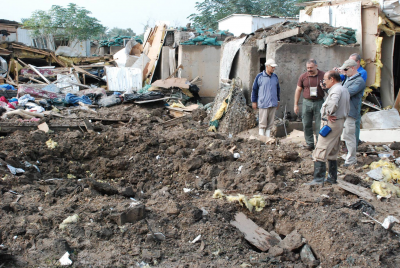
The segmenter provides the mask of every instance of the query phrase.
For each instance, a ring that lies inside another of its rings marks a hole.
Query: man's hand
[[[277,107],[277,111],[279,109],[279,105],[280,105],[278,101]]]
[[[257,103],[255,102],[252,103],[252,107],[255,111],[257,108]]]
[[[294,107],[294,111],[297,116],[299,113],[299,109],[298,105],[295,105]]]
[[[328,116],[328,121],[334,123],[336,121],[337,117],[335,116]]]

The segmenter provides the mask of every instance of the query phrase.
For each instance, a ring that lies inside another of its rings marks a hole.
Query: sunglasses
[[[350,70],[348,69],[350,68],[346,68],[342,70],[347,71]]]

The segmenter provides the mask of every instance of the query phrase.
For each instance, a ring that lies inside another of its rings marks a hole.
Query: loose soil
[[[164,127],[162,122],[172,118],[162,106],[146,106],[120,105],[115,107],[98,109],[98,114],[73,111],[79,117],[91,117],[117,119],[122,122],[103,124],[99,120],[93,123],[101,132],[72,131],[49,133],[40,131],[26,132],[18,131],[0,138],[0,196],[1,200],[0,237],[0,262],[2,267],[56,267],[60,265],[58,260],[68,251],[74,267],[195,267],[328,267],[400,267],[399,237],[393,232],[386,230],[349,206],[359,201],[358,197],[335,186],[330,185],[311,187],[303,184],[312,180],[313,166],[310,152],[305,150],[303,144],[286,143],[267,145],[255,139],[249,140],[233,135],[207,132],[208,122],[197,120],[184,121],[174,126]],[[286,249],[275,248],[269,252],[262,252],[244,239],[244,235],[229,223],[238,212],[242,212],[266,231],[274,231],[283,239],[295,230],[302,236],[301,244],[309,244],[318,261],[311,264],[301,259],[300,248]],[[259,194],[265,197],[267,205],[261,212],[251,212],[237,203],[229,203],[224,199],[213,199],[212,195],[217,188],[228,194],[244,194],[249,197]],[[400,218],[399,201],[393,198],[385,201],[375,200],[369,203],[375,208],[374,217],[381,222],[388,214]],[[359,155],[359,164],[353,169],[340,168],[340,174],[353,174],[352,181],[368,188],[372,182],[365,181],[367,169],[361,169],[364,164],[378,159],[378,157]],[[115,211],[137,205],[140,201],[145,207],[144,219],[119,225],[115,219]],[[68,217],[76,214],[80,217],[77,221],[60,230],[59,225]],[[70,124],[76,118],[45,119],[50,123]],[[25,169],[24,173],[12,176],[6,164]],[[150,230],[165,235],[165,240],[159,241],[152,236]],[[55,149],[48,148],[46,143],[50,138],[59,144]],[[25,168],[24,161],[38,166],[40,173],[33,166]],[[190,243],[200,234],[198,243]],[[234,158],[232,152],[240,154],[240,158]],[[66,109],[64,115],[72,115]]]

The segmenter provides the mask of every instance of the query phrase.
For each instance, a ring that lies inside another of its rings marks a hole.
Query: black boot
[[[314,185],[323,184],[324,180],[325,180],[326,170],[326,162],[316,161],[314,163],[314,180],[309,183],[306,184],[309,185]]]
[[[337,184],[337,168],[338,170],[337,161],[335,160],[330,160],[328,161],[329,165],[329,168],[327,182],[333,184]]]

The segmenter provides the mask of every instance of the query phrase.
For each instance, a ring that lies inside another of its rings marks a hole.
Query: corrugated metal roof
[[[16,26],[21,25],[20,23],[16,21],[12,21],[8,20],[0,19],[0,23],[5,24],[14,25],[18,25]]]

